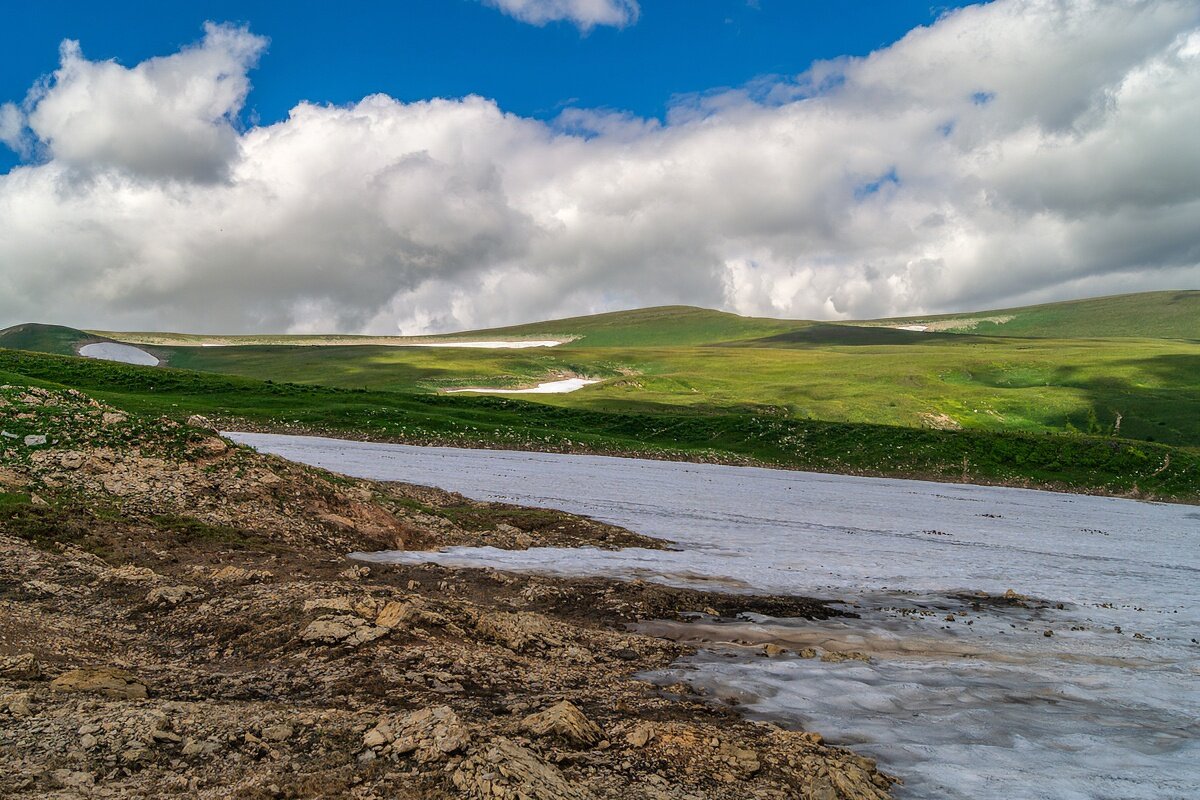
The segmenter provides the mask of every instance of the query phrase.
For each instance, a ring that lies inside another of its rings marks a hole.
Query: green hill
[[[26,323],[13,326],[0,331],[0,348],[34,351],[63,355],[75,355],[80,346],[93,342],[106,341],[104,337],[97,336],[84,331],[64,326],[35,323]]]
[[[929,331],[965,332],[998,336],[1049,338],[1104,338],[1113,337],[1162,338],[1200,341],[1200,289],[1127,294],[1014,308],[988,310],[976,312],[876,320],[866,323],[873,326],[926,326]]]
[[[465,339],[550,338],[573,338],[572,346],[604,347],[688,346],[742,341],[780,334],[811,325],[806,321],[748,317],[726,312],[688,306],[662,306],[560,319],[514,326],[477,330],[458,335]]]

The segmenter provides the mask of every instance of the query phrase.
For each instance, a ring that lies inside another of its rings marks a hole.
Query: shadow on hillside
[[[1157,378],[1157,386],[1143,386],[1125,378],[1085,376],[1079,368],[1064,365],[1055,371],[1054,384],[1073,388],[1085,392],[1086,400],[1078,410],[1067,415],[1067,421],[1080,432],[1107,435],[1117,433],[1120,437],[1194,448],[1200,446],[1200,354],[1170,354],[1116,362],[1114,366],[1132,367],[1148,377]],[[1056,422],[1047,418],[1044,423],[1053,426]]]
[[[766,347],[874,346],[948,344],[960,344],[986,342],[992,339],[968,334],[911,331],[894,328],[836,324],[832,323],[817,323],[807,327],[767,337],[730,343],[722,346]]]

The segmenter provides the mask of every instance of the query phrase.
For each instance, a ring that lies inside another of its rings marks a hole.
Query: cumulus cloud
[[[0,104],[0,142],[17,152],[24,155],[29,151],[25,131],[24,116],[16,104],[10,102]]]
[[[171,56],[151,59],[129,69],[113,61],[97,62],[86,60],[77,41],[65,40],[60,49],[60,67],[43,86],[35,87],[28,100],[27,126],[55,162],[88,171],[116,168],[141,177],[213,181],[222,179],[238,151],[239,135],[233,124],[249,90],[248,69],[253,66],[267,41],[244,28],[207,24],[202,42]]]
[[[869,56],[818,63],[800,76],[681,101],[664,122],[578,109],[550,124],[514,115],[481,97],[405,103],[377,94],[345,107],[300,104],[280,123],[237,131],[231,119],[262,41],[241,29],[213,28],[195,48],[128,69],[86,61],[69,47],[70,62],[25,110],[42,157],[0,178],[0,324],[37,318],[93,327],[249,331],[432,332],[663,303],[690,303],[754,314],[825,318],[863,317],[1004,305],[1110,292],[1200,285],[1200,8],[1187,0],[1005,0],[954,12]],[[139,136],[136,118],[86,135],[38,118],[60,85],[74,86],[69,106],[113,119],[109,71],[153,85],[161,107],[150,117],[152,159],[118,143]],[[181,167],[161,153],[207,153]]]
[[[636,22],[641,11],[637,0],[481,0],[485,3],[521,21],[539,26],[558,21],[568,21],[585,31],[597,26],[625,27]]]

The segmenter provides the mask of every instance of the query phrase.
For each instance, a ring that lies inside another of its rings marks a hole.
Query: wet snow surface
[[[79,349],[79,354],[84,357],[118,362],[137,365],[155,366],[160,363],[159,359],[144,350],[130,345],[110,342],[104,342],[85,345]]]
[[[435,561],[574,575],[601,574],[736,591],[789,592],[838,599],[862,618],[815,623],[754,617],[732,622],[703,619],[691,624],[647,623],[643,629],[709,644],[701,654],[647,679],[668,683],[683,679],[715,696],[739,698],[747,714],[808,727],[872,756],[907,781],[897,796],[911,798],[1196,798],[1200,781],[1200,626],[1200,510],[1193,507],[1021,490],[598,457],[368,444],[315,438],[238,434],[233,438],[292,459],[363,477],[436,485],[474,497],[566,509],[675,541],[679,551],[535,549],[523,552],[460,548],[441,553],[380,553],[361,556],[373,561]],[[871,663],[760,656],[755,644],[870,653]],[[971,593],[1002,594],[1009,588],[1032,599],[1023,606],[974,601]]]
[[[600,382],[599,381],[579,378],[572,378],[540,383],[534,388],[517,389],[493,388],[478,387],[453,389],[445,389],[444,393],[461,393],[465,392],[499,394],[536,394],[567,393],[579,390],[585,386]]]

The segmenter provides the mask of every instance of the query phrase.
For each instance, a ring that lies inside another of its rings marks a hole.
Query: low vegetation
[[[225,427],[337,435],[378,440],[542,450],[616,453],[675,459],[761,464],[839,473],[904,476],[1045,487],[1194,501],[1200,498],[1200,454],[1196,450],[1080,432],[1061,435],[924,428],[800,419],[778,413],[752,413],[748,410],[674,409],[666,405],[629,411],[580,409],[507,398],[449,396],[274,382],[167,368],[151,368],[16,351],[0,351],[0,381],[77,388],[123,409],[181,419],[193,413],[207,414]]]

